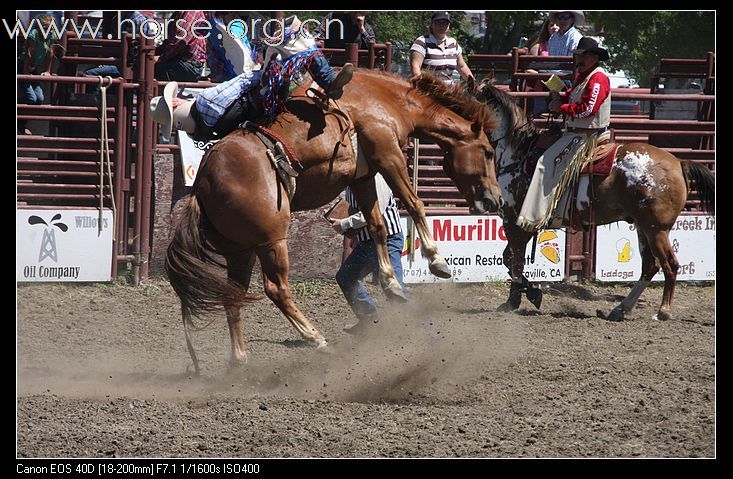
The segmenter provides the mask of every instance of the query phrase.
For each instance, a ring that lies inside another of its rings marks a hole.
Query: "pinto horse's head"
[[[453,181],[468,203],[471,214],[482,214],[492,211],[498,211],[504,203],[496,176],[494,164],[494,150],[480,122],[474,122],[471,127],[471,137],[453,140],[451,147],[447,149],[443,163],[444,171]]]

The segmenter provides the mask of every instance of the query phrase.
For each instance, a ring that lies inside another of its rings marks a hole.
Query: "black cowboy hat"
[[[599,60],[603,61],[609,59],[609,55],[607,49],[601,48],[596,40],[590,37],[582,37],[579,42],[577,47],[571,52],[574,54],[593,53],[599,56]]]
[[[431,23],[437,21],[445,20],[449,22],[450,23],[451,22],[449,13],[445,11],[437,11],[432,14],[431,19]]]

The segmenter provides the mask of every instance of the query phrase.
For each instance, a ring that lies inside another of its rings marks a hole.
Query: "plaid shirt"
[[[163,62],[175,59],[180,57],[185,60],[194,59],[202,64],[206,62],[206,40],[203,38],[198,38],[190,32],[195,23],[200,20],[206,20],[202,11],[176,11],[172,18],[173,21],[168,24],[168,38],[164,42],[158,62]],[[182,32],[177,26],[179,19],[181,27],[185,30],[185,37],[177,40],[176,35],[181,36]],[[200,37],[205,35],[203,29],[199,29],[196,34]],[[195,25],[198,27],[204,27],[203,21]]]
[[[548,52],[550,56],[572,56],[572,52],[577,46],[583,35],[573,26],[563,34],[558,31],[552,34],[547,43]],[[572,73],[572,71],[562,70],[546,70],[546,72],[557,73]]]
[[[238,99],[246,94],[252,89],[258,86],[260,82],[261,71],[246,72],[228,81],[217,86],[205,89],[196,99],[196,108],[203,121],[209,126],[214,126],[229,107]]]

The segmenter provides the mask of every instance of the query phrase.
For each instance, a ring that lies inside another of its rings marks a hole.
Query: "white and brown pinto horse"
[[[668,237],[670,231],[686,202],[690,188],[690,179],[695,181],[703,209],[714,214],[715,200],[715,179],[710,170],[698,164],[680,160],[662,149],[643,143],[627,143],[617,150],[609,175],[594,176],[580,184],[572,214],[565,214],[562,225],[578,229],[592,225],[601,225],[623,220],[636,224],[642,259],[642,276],[624,300],[612,310],[607,319],[615,321],[623,320],[626,313],[630,312],[653,277],[661,267],[665,278],[663,299],[655,319],[665,320],[671,318],[671,305],[679,264]],[[523,258],[527,243],[533,235],[515,224],[533,173],[523,165],[533,138],[538,134],[511,96],[486,82],[477,91],[477,97],[495,109],[499,126],[489,133],[495,150],[495,165],[504,203],[499,213],[503,218],[508,244],[504,252],[504,259],[512,279],[512,285],[508,300],[501,307],[502,311],[519,308],[522,291],[538,309],[543,293],[523,276],[524,263]]]

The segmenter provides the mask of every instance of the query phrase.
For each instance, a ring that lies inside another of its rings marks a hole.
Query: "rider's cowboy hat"
[[[599,56],[599,60],[603,61],[608,59],[609,55],[607,49],[601,48],[596,40],[590,37],[582,37],[579,42],[577,48],[571,51],[574,54],[593,53]]]
[[[315,40],[313,34],[305,32],[300,32],[301,21],[294,15],[283,20],[287,33],[296,33],[288,38],[283,39],[279,38],[269,43],[276,43],[267,47],[265,54],[265,62],[267,62],[275,55],[280,54],[283,61],[296,54],[310,49],[315,47]]]
[[[574,18],[573,25],[576,27],[584,25],[585,21],[585,16],[583,11],[567,10],[559,10],[555,11],[551,11],[550,14],[551,18],[555,18],[558,14],[566,12],[572,14]]]
[[[176,129],[184,131],[190,134],[194,133],[196,128],[196,124],[195,120],[191,114],[191,107],[192,109],[196,101],[186,101],[179,105],[173,112],[173,123]]]
[[[177,91],[178,85],[176,81],[171,81],[166,85],[162,96],[158,96],[151,99],[150,108],[152,115],[152,120],[160,124],[160,131],[165,137],[170,137],[172,129],[173,117],[173,98]]]

